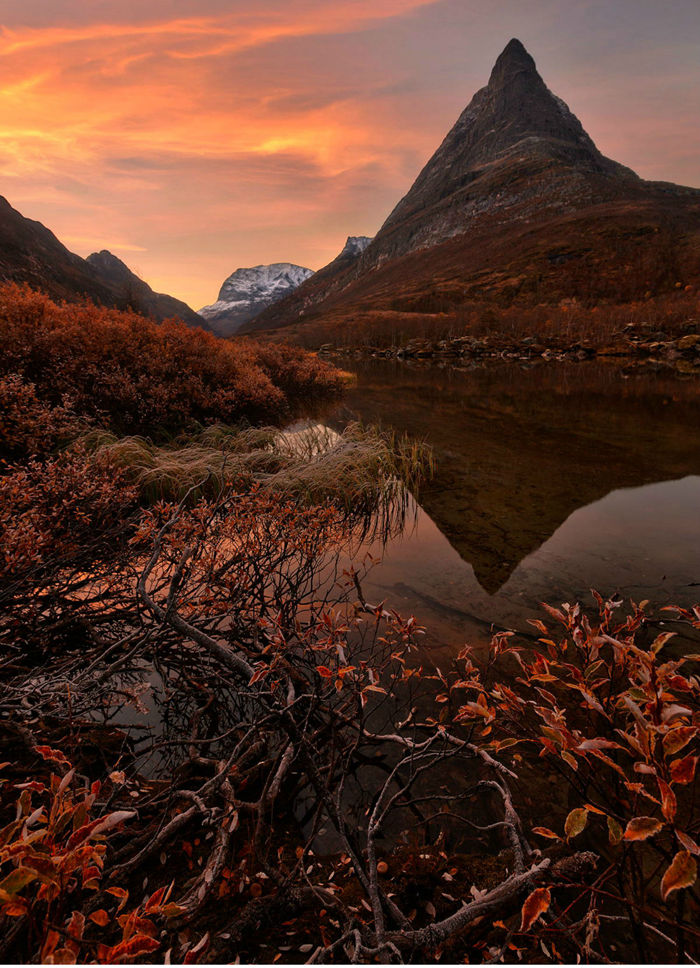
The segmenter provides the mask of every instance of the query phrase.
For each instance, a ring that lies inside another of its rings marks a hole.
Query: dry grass
[[[427,446],[352,423],[341,435],[318,424],[294,432],[265,428],[210,426],[195,436],[159,446],[142,437],[119,438],[104,432],[94,432],[81,438],[80,444],[88,449],[97,461],[104,459],[125,471],[128,478],[137,485],[143,501],[179,500],[190,490],[192,501],[204,496],[217,497],[225,487],[246,490],[255,485],[292,496],[302,505],[332,503],[349,516],[361,518],[378,514],[386,520],[405,509],[409,492],[415,492],[421,480],[432,471],[432,456]]]

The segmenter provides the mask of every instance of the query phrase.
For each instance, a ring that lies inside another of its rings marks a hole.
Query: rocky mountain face
[[[505,211],[520,202],[525,192],[531,205],[536,199],[549,210],[561,210],[581,197],[587,174],[609,178],[611,182],[639,180],[633,172],[602,156],[577,119],[562,100],[549,91],[537,71],[534,60],[519,41],[514,39],[507,45],[494,66],[488,85],[478,91],[413,184],[382,226],[372,258],[374,264],[419,248],[434,245],[462,232],[482,214]],[[553,180],[530,177],[524,186],[522,175],[534,174],[539,166],[547,167]]]
[[[342,259],[348,257],[354,257],[363,253],[373,239],[367,236],[349,236],[343,248],[339,254],[338,259]]]
[[[317,320],[325,326],[372,325],[372,319],[409,314],[451,313],[471,300],[484,300],[501,304],[551,302],[573,297],[591,302],[601,299],[625,301],[669,288],[700,273],[700,190],[644,181],[627,168],[603,156],[566,104],[548,89],[536,69],[535,62],[519,41],[511,40],[497,60],[487,85],[477,92],[409,190],[392,211],[371,243],[349,265],[321,270],[290,299],[282,301],[254,322],[255,328],[273,328]]]
[[[176,315],[189,325],[206,327],[206,323],[183,302],[166,295],[157,294],[118,259],[107,252],[98,253],[85,260],[71,252],[42,223],[25,218],[4,198],[0,196],[0,280],[25,283],[57,299],[72,301],[87,297],[99,304],[120,309],[132,309],[161,321]]]
[[[275,327],[279,318],[278,307],[282,306],[285,317],[295,318],[303,314],[309,306],[313,306],[320,292],[326,294],[342,287],[344,283],[351,275],[360,258],[372,241],[371,237],[363,236],[349,236],[338,256],[330,263],[317,272],[312,274],[292,293],[252,316],[240,328],[240,332],[253,332]]]
[[[223,283],[216,302],[199,310],[199,314],[207,321],[214,332],[221,336],[230,336],[263,310],[291,293],[314,273],[311,269],[288,263],[278,263],[235,270]]]

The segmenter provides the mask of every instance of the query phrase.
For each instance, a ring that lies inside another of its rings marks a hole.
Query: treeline
[[[603,301],[594,304],[567,298],[554,303],[504,305],[489,299],[472,299],[449,303],[437,297],[434,302],[422,302],[410,310],[359,311],[351,318],[335,318],[332,312],[279,331],[279,336],[303,347],[316,348],[328,343],[339,348],[374,347],[382,349],[403,345],[412,339],[447,340],[462,337],[486,337],[496,345],[509,346],[528,339],[553,349],[566,349],[580,341],[595,349],[614,342],[629,326],[648,332],[663,331],[672,337],[681,335],[698,322],[700,307],[697,289],[687,286],[663,295],[624,303]]]

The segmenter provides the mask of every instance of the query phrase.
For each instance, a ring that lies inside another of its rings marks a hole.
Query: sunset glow
[[[30,1],[0,6],[0,193],[25,215],[43,222],[79,255],[107,247],[126,261],[155,288],[185,299],[195,308],[214,300],[223,278],[238,266],[286,260],[318,269],[338,253],[347,235],[374,234],[476,89],[486,82],[490,65],[511,35],[520,36],[534,55],[548,83],[570,103],[602,150],[648,177],[700,185],[700,71],[695,54],[699,32],[696,2],[675,2],[672,26],[663,20],[661,3],[506,1],[498,25],[486,0],[296,0],[157,2],[144,5],[117,0],[95,3]],[[625,31],[624,55],[616,42]]]

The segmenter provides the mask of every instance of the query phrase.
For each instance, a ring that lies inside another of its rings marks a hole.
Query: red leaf
[[[193,947],[185,954],[184,964],[190,964],[197,963],[199,955],[203,954],[209,948],[209,932],[207,932],[194,947]]]
[[[520,931],[523,932],[528,931],[541,915],[547,911],[551,902],[551,896],[549,888],[536,888],[528,897],[522,907]]]
[[[665,818],[670,822],[674,820],[677,808],[677,803],[675,795],[666,781],[657,776],[657,781],[662,797],[662,812]]]
[[[682,784],[687,784],[693,781],[695,774],[698,757],[690,755],[683,758],[671,762],[670,767],[671,782]]]
[[[165,886],[156,890],[150,897],[145,906],[145,913],[150,914],[157,910],[160,906],[162,902],[167,889]]]
[[[103,927],[109,923],[110,918],[107,912],[103,909],[99,909],[89,915],[90,920],[99,925]]]
[[[69,761],[61,751],[52,748],[44,745],[34,747],[35,752],[39,754],[44,760],[51,760],[64,763],[70,765]]]
[[[136,935],[136,936],[100,953],[100,960],[113,964],[136,959],[143,954],[147,954],[155,950],[160,946],[160,942],[144,935]]]
[[[323,665],[316,667],[318,673],[321,677],[326,678],[332,678],[333,674],[331,670],[327,667]]]
[[[697,864],[694,858],[688,851],[679,851],[675,856],[671,864],[664,874],[661,885],[661,892],[664,902],[670,893],[676,890],[691,886],[697,881]]]

